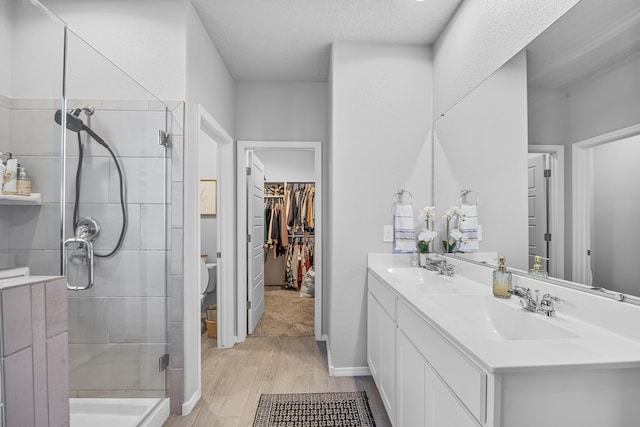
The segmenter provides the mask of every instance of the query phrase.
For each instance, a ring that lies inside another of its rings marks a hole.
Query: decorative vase
[[[419,263],[420,267],[426,267],[429,254],[427,253],[420,253],[419,256]]]

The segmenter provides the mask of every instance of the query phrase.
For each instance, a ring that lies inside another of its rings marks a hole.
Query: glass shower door
[[[167,188],[170,177],[168,148],[159,143],[159,131],[167,131],[174,121],[165,105],[69,30],[66,51],[65,100],[67,116],[64,149],[65,174],[64,249],[67,254],[65,265],[70,287],[88,290],[69,290],[69,332],[70,388],[72,397],[166,397],[166,372],[162,368],[163,356],[168,353],[168,308],[167,288],[169,249]],[[89,248],[76,242],[90,240],[86,224],[97,235],[91,242],[93,259],[88,258]]]

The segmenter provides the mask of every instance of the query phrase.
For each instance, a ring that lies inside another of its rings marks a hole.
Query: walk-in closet
[[[263,238],[264,258],[265,312],[254,332],[255,336],[301,336],[314,334],[315,264],[315,200],[316,196],[315,177],[313,163],[313,152],[299,151],[266,150],[254,152],[264,164],[265,177],[264,188],[264,234]]]

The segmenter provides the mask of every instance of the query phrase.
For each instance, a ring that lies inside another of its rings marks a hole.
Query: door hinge
[[[551,233],[545,233],[544,237],[544,241],[546,242],[550,242],[551,240]]]
[[[159,372],[165,371],[168,366],[169,366],[169,362],[170,358],[169,359],[169,354],[163,354],[163,355],[159,357]]]
[[[246,175],[251,175],[252,171],[251,173],[251,169],[250,167],[246,167]]]
[[[590,256],[591,254],[591,250],[589,250],[591,249],[587,250],[587,255]]]
[[[251,234],[247,234],[247,241],[249,244],[252,240],[252,238]]]
[[[251,310],[252,306],[252,305],[251,301],[247,301],[247,310]]]
[[[221,259],[222,255],[222,254],[221,252],[217,252],[216,257],[217,259]]]
[[[551,169],[545,169],[544,172],[544,177],[551,177]]]
[[[165,147],[165,148],[169,146],[171,141],[170,135],[169,133],[162,130],[159,130],[158,135],[158,144],[161,146]]]

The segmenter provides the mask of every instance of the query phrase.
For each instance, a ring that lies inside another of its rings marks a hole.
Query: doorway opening
[[[322,340],[322,187],[321,146],[319,142],[288,142],[238,141],[238,148],[238,227],[238,342],[253,334],[258,336],[313,335],[318,340]]]
[[[543,264],[551,277],[564,278],[565,272],[565,231],[564,166],[564,145],[528,145],[529,156],[528,183],[529,195],[529,267],[531,268],[535,254],[547,259]]]

